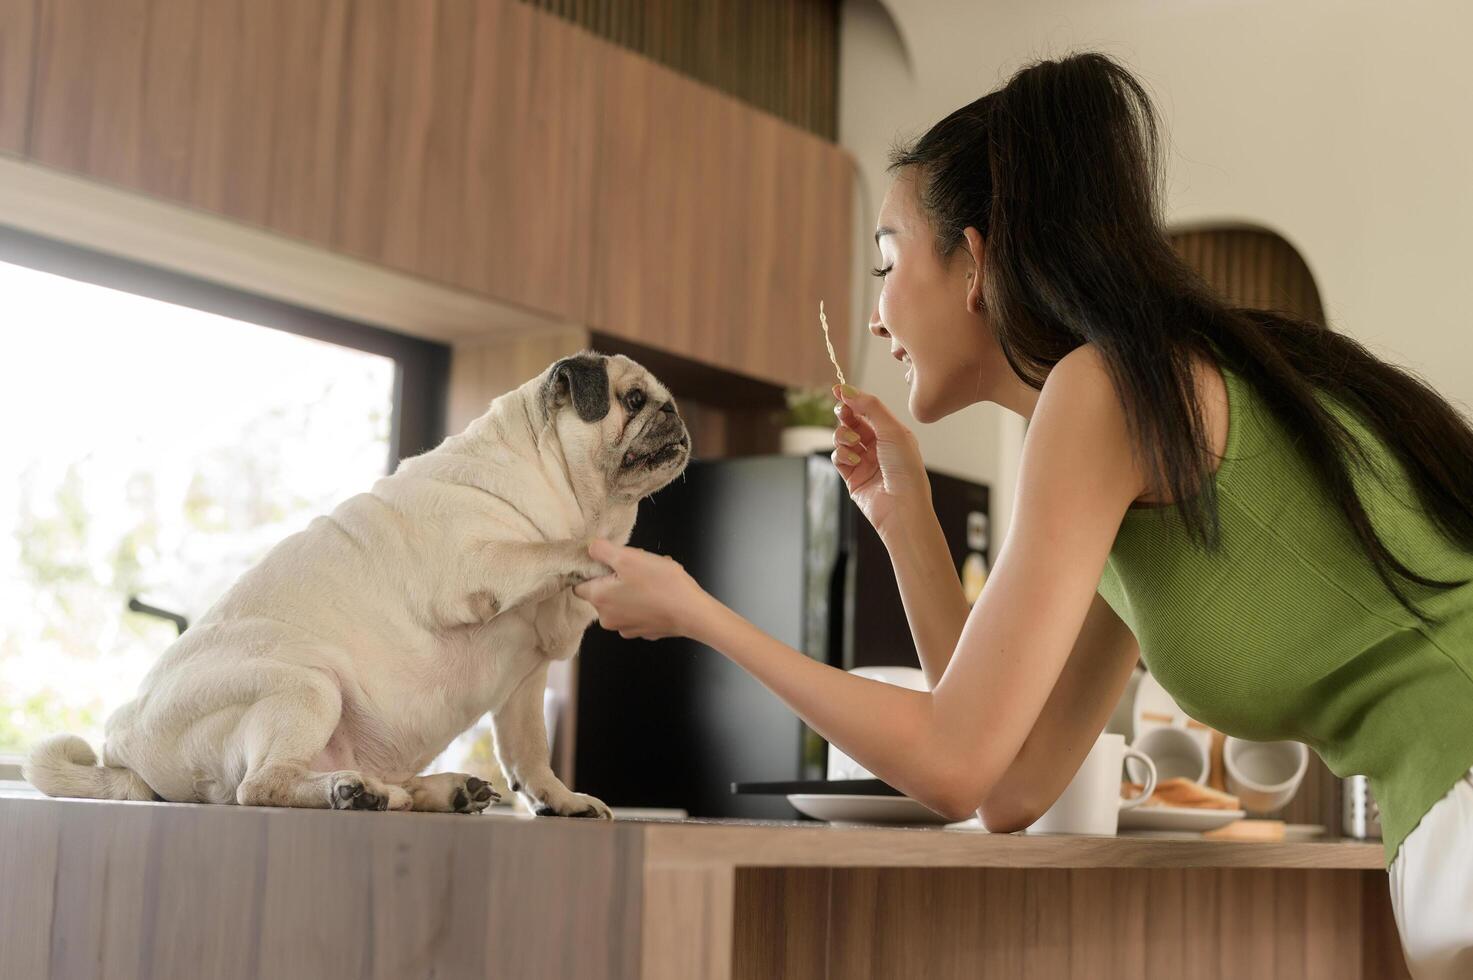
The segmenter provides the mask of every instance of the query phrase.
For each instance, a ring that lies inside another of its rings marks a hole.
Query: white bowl
[[[1188,730],[1182,728],[1161,727],[1147,730],[1130,743],[1154,762],[1159,781],[1181,777],[1200,784],[1206,784],[1210,768],[1210,754]],[[1128,761],[1127,769],[1133,781],[1144,782],[1135,773]]]

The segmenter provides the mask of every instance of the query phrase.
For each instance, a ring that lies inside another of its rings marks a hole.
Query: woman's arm
[[[832,460],[848,487],[851,498],[878,533],[889,554],[908,623],[928,686],[935,687],[951,657],[970,609],[933,507],[928,478],[915,435],[875,395],[836,385],[835,396],[843,399],[835,410],[839,418]]]
[[[910,627],[929,686],[935,687],[952,657],[969,609],[931,502],[919,448],[913,435],[876,397],[863,392],[835,391],[847,400],[838,410],[834,462],[889,551]],[[1018,754],[979,810],[987,826],[998,831],[1021,829],[1033,823],[1059,795],[1094,742],[1126,682],[1140,651],[1133,635],[1104,600],[1096,595],[1062,672]]]
[[[674,562],[630,549],[600,548],[593,555],[612,564],[617,575],[578,586],[577,593],[597,606],[602,624],[628,635],[686,634],[720,650],[779,696],[816,731],[877,776],[943,814],[961,819],[992,799],[1039,720],[1091,609],[1104,563],[1126,507],[1145,488],[1131,449],[1122,407],[1098,354],[1086,346],[1058,362],[1044,386],[1025,442],[1014,522],[987,586],[968,617],[953,655],[933,691],[917,692],[861,678],[814,661],[761,633],[693,585]],[[1112,706],[1108,691],[1095,694]]]
[[[995,832],[1009,832],[1029,827],[1048,809],[1067,785],[1106,724],[1140,655],[1138,641],[1103,598],[1096,594],[1074,647],[1038,718],[1010,766],[981,804],[980,815],[985,826]]]
[[[931,803],[941,813],[961,820],[978,810],[985,826],[995,832],[1009,832],[1029,827],[1057,799],[1092,746],[1119,699],[1140,654],[1136,639],[1105,601],[1096,594],[1064,669],[1018,753],[979,806],[963,812],[966,801],[948,813]],[[842,744],[817,727],[819,734],[844,746],[847,754],[864,753],[874,760],[891,753],[917,788],[945,784],[952,776],[934,755],[924,752],[926,733],[919,714],[904,712],[895,725],[873,726],[864,734],[873,736],[873,745]],[[785,677],[781,662],[793,652],[720,604],[708,612],[707,629],[694,639],[727,653],[732,660],[756,676]],[[794,677],[794,690],[787,695],[772,689],[791,704],[805,684],[831,684],[831,696],[841,703],[840,712],[864,714],[894,710],[893,687],[807,661],[818,671],[839,675],[828,679]],[[898,780],[890,784],[919,799],[925,799]],[[852,691],[843,690],[852,681]]]
[[[965,596],[944,535],[934,511],[928,502],[924,507],[900,513],[881,535],[891,559],[907,620],[928,685],[934,688],[944,673],[955,650],[970,609]]]

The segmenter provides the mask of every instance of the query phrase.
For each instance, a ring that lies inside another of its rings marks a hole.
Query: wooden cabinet
[[[14,109],[11,85],[0,91],[0,132],[38,162],[223,215],[592,330],[775,383],[824,383],[829,371],[815,316],[821,298],[836,325],[849,321],[853,164],[841,148],[514,0],[312,0],[0,0],[0,43],[27,33],[28,11],[39,17],[29,126]],[[0,64],[5,78],[30,76],[6,58]]]
[[[597,157],[591,320],[603,330],[716,364],[741,365],[755,377],[826,379],[831,372],[818,326],[818,302],[823,299],[833,324],[848,322],[852,177],[851,159],[820,139],[676,77],[669,70],[634,57],[613,64],[605,90],[605,109]]]
[[[338,123],[346,0],[207,0],[41,0],[30,156],[40,162],[324,244],[331,244],[339,160]]]
[[[341,137],[345,149],[336,245],[348,252],[577,321],[585,319],[591,234],[588,229],[602,69],[611,47],[556,19],[515,2],[452,2],[355,5],[349,36]]]
[[[18,153],[23,151],[29,119],[29,104],[34,28],[37,0],[0,0],[0,153]]]

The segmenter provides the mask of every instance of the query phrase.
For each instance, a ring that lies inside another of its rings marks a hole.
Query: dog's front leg
[[[554,541],[550,542],[489,542],[478,547],[468,559],[461,584],[467,610],[474,619],[485,620],[517,607],[538,603],[585,581],[612,573],[608,566],[589,558],[587,541]]]
[[[591,796],[572,792],[552,773],[543,712],[543,701],[548,665],[544,659],[520,683],[493,719],[498,759],[513,791],[518,792],[538,816],[553,815],[611,819],[613,814],[603,802]]]

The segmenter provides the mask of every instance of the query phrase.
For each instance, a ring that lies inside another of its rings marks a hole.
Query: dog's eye
[[[637,412],[643,407],[646,402],[646,398],[645,393],[640,389],[636,388],[630,390],[625,397],[625,402],[627,409],[631,412]]]

